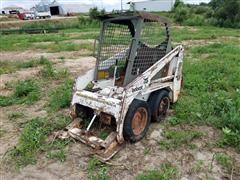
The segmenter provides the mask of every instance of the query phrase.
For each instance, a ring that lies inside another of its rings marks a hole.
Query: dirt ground
[[[112,179],[134,179],[135,176],[145,170],[157,168],[161,166],[162,162],[169,161],[178,168],[178,178],[182,180],[203,179],[231,179],[235,180],[240,179],[239,175],[232,173],[226,172],[221,166],[216,163],[215,156],[218,153],[225,153],[234,158],[239,165],[240,163],[240,155],[236,153],[233,149],[223,149],[209,146],[209,144],[214,143],[218,136],[218,130],[207,126],[180,126],[170,127],[164,126],[164,123],[155,123],[151,125],[146,137],[140,142],[133,144],[128,144],[111,160],[107,164],[108,168],[107,175]],[[78,142],[72,142],[67,147],[67,157],[66,161],[62,162],[46,159],[46,157],[39,155],[36,165],[29,165],[19,171],[15,171],[1,163],[1,169],[0,171],[2,180],[15,179],[21,180],[33,179],[42,180],[49,179],[53,180],[58,179],[88,179],[87,165],[92,156],[92,152],[90,147]],[[2,160],[9,148],[13,147],[17,143],[21,128],[15,124],[23,124],[27,121],[38,116],[43,117],[48,115],[44,108],[45,100],[41,100],[30,106],[24,105],[17,105],[6,107],[0,107],[1,130],[5,132],[0,138],[0,156]],[[95,66],[95,59],[92,57],[83,57],[83,51],[52,53],[48,53],[37,51],[26,51],[22,52],[5,52],[1,54],[1,58],[5,60],[24,60],[36,57],[44,56],[52,60],[59,58],[61,56],[67,57],[63,62],[59,61],[53,65],[59,68],[67,68],[73,77],[77,77],[91,68]],[[195,148],[190,148],[184,145],[172,151],[160,149],[159,140],[163,139],[163,133],[169,129],[182,130],[194,130],[203,134],[202,137],[191,142]],[[0,75],[0,87],[1,95],[8,94],[5,84],[14,80],[27,78],[36,76],[40,68],[28,68],[9,74],[4,74]],[[17,122],[9,120],[8,115],[13,112],[24,112],[24,118]],[[198,44],[200,42],[190,42]]]
[[[165,129],[159,124],[152,124],[146,138],[135,144],[128,144],[110,161],[108,163],[109,168],[108,173],[111,179],[133,179],[138,174],[148,169],[153,169],[160,166],[163,162],[168,161],[173,163],[178,168],[179,174],[179,179],[185,180],[188,179],[231,179],[231,176],[220,167],[215,161],[214,156],[218,153],[222,153],[226,151],[222,149],[210,149],[206,147],[208,143],[214,143],[217,133],[215,129],[205,126],[195,127],[187,126],[183,128],[186,129],[197,130],[205,135],[199,140],[193,141],[193,143],[198,148],[192,149],[183,146],[177,150],[173,151],[160,150],[158,143],[158,140],[162,138],[162,134]],[[65,162],[59,162],[46,160],[45,157],[39,157],[36,165],[30,165],[24,168],[19,172],[4,172],[2,175],[2,179],[40,179],[38,180],[47,179],[88,179],[87,166],[88,162],[91,158],[91,148],[78,142],[76,142],[69,145],[67,158]],[[235,158],[239,163],[240,161],[239,155],[230,149],[227,150],[227,154]],[[16,139],[12,140],[8,147],[13,146]],[[239,176],[237,177],[233,175],[232,179],[239,179]],[[201,167],[197,166],[201,161]]]

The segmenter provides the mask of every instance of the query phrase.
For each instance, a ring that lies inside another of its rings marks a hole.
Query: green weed
[[[67,70],[64,69],[58,70],[53,67],[52,63],[47,63],[47,65],[46,63],[40,71],[39,74],[44,78],[49,78],[58,79],[65,78],[69,75]]]
[[[174,130],[170,130],[166,132],[165,133],[164,135],[166,139],[160,141],[159,143],[161,148],[169,150],[173,150],[183,145],[190,145],[191,141],[197,138],[199,138],[201,137],[201,133],[196,131],[192,131]]]
[[[103,132],[102,130],[99,136],[100,138],[104,140],[108,137],[109,133],[103,130]]]
[[[14,93],[10,96],[0,96],[0,106],[7,106],[15,104],[31,104],[40,99],[40,88],[38,84],[38,83],[33,80],[27,80],[23,81],[18,81],[15,86],[14,89]]]
[[[148,170],[139,175],[134,179],[138,180],[173,180],[177,179],[177,168],[174,166],[169,162],[166,162],[162,164],[160,169]]]
[[[35,59],[27,61],[19,61],[13,62],[15,61],[11,62],[13,61],[7,62],[8,61],[1,62],[0,60],[0,74],[12,73],[20,69],[25,68],[29,68],[36,67],[40,65],[44,65],[50,63],[48,59],[42,56],[40,59]]]
[[[0,61],[0,75],[3,74],[5,74],[15,72],[16,68],[9,62],[5,61]]]
[[[226,145],[234,147],[239,150],[240,132],[240,89],[239,91],[240,83],[239,79],[240,75],[240,63],[239,59],[240,53],[240,46],[236,43],[232,42],[230,43],[217,43],[196,47],[190,49],[191,54],[191,58],[185,58],[183,71],[184,81],[184,85],[182,91],[182,95],[178,101],[174,106],[176,114],[176,118],[173,123],[187,123],[212,125],[220,129],[225,128],[229,128],[232,133],[222,133],[220,145]],[[201,59],[200,55],[209,54],[211,55],[206,59]],[[192,59],[200,59],[197,61],[193,61]]]
[[[235,131],[235,132],[228,128],[223,128],[219,139],[218,141],[218,145],[221,147],[225,146],[225,145],[229,146],[233,146],[234,147],[239,151],[240,151],[240,135],[239,131]]]
[[[95,158],[93,158],[89,160],[87,170],[88,168],[88,172],[89,178],[91,180],[107,180],[110,178],[106,175],[107,171],[107,168],[108,170],[107,166],[102,163],[97,159]]]
[[[221,28],[210,26],[194,26],[195,31],[186,26],[185,27],[180,29],[178,28],[173,27],[172,34],[172,38],[174,42],[180,42],[183,40],[189,40],[208,39],[216,39],[216,37],[220,37],[224,36],[227,37],[231,36],[235,37],[239,37],[239,30],[237,29],[225,28]],[[235,40],[231,40],[230,42],[233,41]]]
[[[57,41],[54,42],[56,43],[49,44],[45,44],[37,45],[33,46],[37,49],[46,49],[50,52],[54,52],[69,51],[78,51],[82,49],[88,50],[91,51],[93,50],[93,45],[90,43],[80,43],[82,44],[69,43]]]
[[[57,117],[50,118],[50,119],[53,123],[51,125],[52,130],[61,130],[67,126],[65,125],[68,125],[71,121],[70,117],[67,115],[58,115],[56,116],[55,112],[54,115],[55,116]]]
[[[62,108],[69,107],[71,100],[72,91],[73,83],[75,81],[71,80],[68,79],[64,81],[63,84],[54,89],[51,93],[48,105],[49,107],[52,111],[56,111]]]
[[[20,112],[14,112],[10,114],[9,113],[8,117],[11,121],[12,120],[18,119],[24,117],[24,113]]]
[[[27,165],[36,163],[36,158],[38,153],[41,152],[45,153],[47,158],[52,159],[56,159],[62,161],[66,160],[65,146],[69,144],[70,140],[56,140],[48,142],[47,139],[48,135],[52,132],[64,128],[70,122],[70,118],[65,116],[59,116],[55,114],[54,117],[49,117],[49,119],[45,118],[40,118],[38,117],[33,119],[25,125],[20,135],[19,141],[17,145],[9,151],[10,162],[14,162],[17,168],[23,167]]]
[[[34,164],[36,161],[36,155],[39,150],[40,146],[44,143],[46,138],[49,133],[49,129],[46,125],[47,123],[47,119],[41,118],[35,118],[30,121],[24,128],[20,136],[19,142],[18,143],[16,147],[10,151],[10,156],[12,160],[16,163],[16,168],[20,168],[29,164]]]
[[[0,106],[3,107],[13,105],[15,102],[14,98],[11,96],[1,96],[0,94]]]
[[[194,173],[197,174],[204,171],[204,162],[201,160],[197,160],[192,169],[190,170]]]
[[[17,67],[18,69],[23,68],[27,68],[36,67],[40,65],[45,65],[50,63],[50,61],[46,58],[42,56],[40,59],[37,59],[23,62],[19,62],[17,63]]]
[[[47,145],[43,148],[46,153],[46,157],[50,159],[54,159],[58,160],[62,162],[66,160],[66,153],[65,149],[66,145],[68,145],[70,141],[68,140],[56,140],[50,143],[46,144]]]
[[[76,39],[93,39],[97,36],[99,29],[96,29],[84,28],[82,29],[69,29],[65,31],[62,31],[62,33],[40,34],[19,34],[1,35],[0,38],[0,42],[6,42],[4,43],[0,43],[0,52],[7,51],[20,51],[30,49],[47,49],[51,52],[58,52],[63,50],[66,51],[78,50],[82,48],[85,49],[91,49],[94,47],[90,43],[85,45],[72,44],[62,42],[62,41]],[[79,31],[79,35],[73,36],[68,35],[67,33],[72,33],[70,32],[74,32],[78,33]],[[42,44],[38,44],[38,42],[57,42],[59,43]],[[86,34],[80,32],[90,32]],[[65,33],[64,37],[63,33]]]
[[[233,157],[231,157],[226,154],[222,153],[217,153],[219,154],[216,154],[215,158],[218,164],[219,164],[225,169],[229,172],[227,173],[231,173],[232,169],[234,166],[234,162],[232,158]]]
[[[0,129],[0,138],[4,136],[4,135],[7,131],[3,129]]]
[[[53,150],[47,153],[47,158],[51,159],[55,159],[60,161],[63,162],[66,160],[66,154],[64,150],[62,149],[58,150]]]

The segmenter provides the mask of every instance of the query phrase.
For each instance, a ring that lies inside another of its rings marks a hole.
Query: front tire
[[[123,127],[123,135],[125,139],[126,140],[132,142],[136,142],[142,139],[146,134],[148,130],[150,122],[150,117],[151,117],[149,108],[147,103],[144,101],[139,100],[135,99],[129,107],[128,111],[126,115]]]

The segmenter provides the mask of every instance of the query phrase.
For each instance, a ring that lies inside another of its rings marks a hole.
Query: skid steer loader
[[[183,47],[180,45],[174,48],[171,45],[168,21],[163,17],[144,12],[126,12],[128,13],[108,14],[99,17],[101,22],[101,29],[99,38],[94,43],[96,58],[96,67],[76,79],[71,105],[71,115],[73,122],[66,129],[68,135],[78,140],[91,146],[95,149],[95,154],[103,161],[109,160],[112,156],[118,152],[125,142],[135,142],[141,140],[147,133],[150,121],[158,122],[165,117],[169,108],[170,104],[176,102],[180,92],[182,76]]]

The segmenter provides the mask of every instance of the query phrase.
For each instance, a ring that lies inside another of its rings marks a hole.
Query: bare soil
[[[37,59],[41,57],[45,57],[52,60],[55,59],[63,58],[67,57],[68,58],[73,59],[85,56],[90,54],[91,52],[86,50],[76,51],[64,51],[53,53],[48,52],[41,50],[27,50],[25,51],[11,51],[1,52],[1,56],[0,61],[21,61],[26,60]]]

